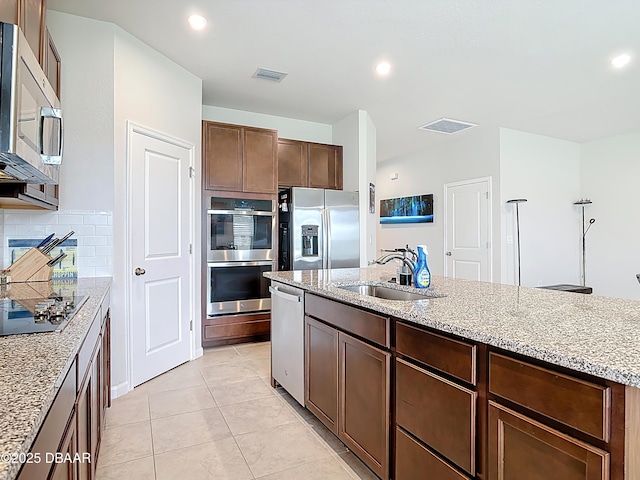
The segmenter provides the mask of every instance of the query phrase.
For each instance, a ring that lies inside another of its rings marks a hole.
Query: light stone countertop
[[[68,372],[96,314],[111,285],[111,277],[96,278],[78,279],[74,286],[77,295],[88,295],[88,299],[75,315],[62,332],[40,333],[0,337],[0,480],[8,480],[16,477],[22,464],[4,461],[6,454],[19,454],[28,452],[51,406],[60,387]],[[57,288],[55,280],[52,284],[54,291],[69,292],[70,281],[61,281]]]
[[[361,269],[310,270],[264,273],[265,277],[331,298],[455,335],[487,344],[574,370],[635,387],[640,387],[640,302],[636,301],[536,288],[519,287],[494,283],[463,280],[433,276],[431,289],[424,291],[425,301],[394,301],[363,295],[339,288],[339,286],[360,283],[380,284],[395,276],[395,269],[372,267]],[[405,289],[409,287],[383,283],[394,288]],[[447,295],[441,298],[433,298],[434,295]]]

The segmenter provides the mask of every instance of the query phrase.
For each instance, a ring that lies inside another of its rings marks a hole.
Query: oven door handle
[[[206,264],[210,268],[218,268],[238,266],[244,267],[259,266],[264,266],[271,265],[273,268],[274,262],[272,261],[231,261],[227,262],[216,262],[212,263],[210,262]]]
[[[275,212],[269,211],[240,210],[207,210],[207,215],[237,215],[260,216],[275,216]]]

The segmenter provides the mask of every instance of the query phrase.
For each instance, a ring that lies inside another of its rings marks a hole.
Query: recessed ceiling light
[[[191,15],[188,19],[188,22],[193,29],[196,30],[201,30],[205,28],[207,24],[207,19],[200,15],[194,14],[195,15]]]
[[[628,54],[623,54],[618,56],[617,56],[611,60],[611,64],[615,67],[617,68],[621,68],[625,66],[630,62],[631,58]]]
[[[391,67],[390,63],[385,62],[381,62],[383,63],[379,63],[376,67],[376,72],[380,75],[385,75],[389,74]]]

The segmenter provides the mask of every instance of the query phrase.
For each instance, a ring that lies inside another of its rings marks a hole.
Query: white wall
[[[587,253],[586,284],[594,288],[594,294],[640,300],[640,286],[634,276],[640,272],[640,215],[637,210],[640,203],[637,196],[640,173],[640,131],[631,134],[614,137],[582,144],[580,148],[581,154],[581,196],[590,198],[594,203],[585,208],[585,219],[595,218],[596,222],[587,234]]]
[[[502,128],[500,132],[500,203],[502,234],[500,238],[502,245],[502,283],[517,284],[516,223],[514,205],[505,203],[508,199],[525,198],[528,202],[519,204],[521,256],[521,277],[523,286],[538,286],[564,283],[580,284],[578,209],[572,204],[580,198],[580,148],[578,143]]]
[[[114,62],[113,39],[114,25],[107,23],[49,10],[47,14],[47,24],[61,56],[62,65],[61,84],[61,98],[64,115],[65,139],[60,181],[60,210],[90,210],[112,212],[114,203],[114,169],[113,158],[114,114],[113,95],[114,87],[113,74]]]
[[[113,223],[112,349],[112,383],[116,394],[127,392],[127,355],[125,325],[128,312],[126,303],[126,281],[130,273],[126,270],[125,257],[128,246],[125,238],[127,177],[126,164],[126,124],[128,120],[179,138],[196,146],[194,166],[199,167],[201,132],[201,80],[113,24],[51,11],[48,15],[48,22],[62,59],[62,93],[65,116],[65,154],[61,178],[62,208],[76,210],[90,208],[107,211]],[[200,268],[196,268],[197,275],[194,296],[195,344],[200,347]],[[200,232],[200,169],[196,168],[193,199],[195,212],[196,232]],[[195,248],[194,263],[199,266],[201,249]]]
[[[444,210],[444,184],[459,181],[491,176],[494,188],[492,208],[493,242],[493,281],[500,281],[499,196],[496,192],[500,183],[499,152],[499,129],[486,129],[478,127],[471,130],[446,138],[428,149],[407,156],[378,163],[377,170],[376,214],[379,219],[379,200],[405,196],[432,193],[434,197],[434,222],[425,224],[377,225],[377,257],[381,248],[388,249],[402,247],[406,244],[413,248],[419,244],[426,244],[429,251],[429,266],[433,275],[443,275],[444,267]],[[391,180],[389,176],[398,173],[398,180]],[[437,135],[432,132],[424,135]]]
[[[129,247],[126,243],[127,206],[125,201],[127,186],[126,148],[127,120],[178,138],[196,146],[194,164],[197,173],[194,183],[194,209],[195,231],[200,233],[201,203],[200,189],[201,127],[202,89],[201,80],[116,26],[114,38],[114,164],[115,177],[114,186],[116,194],[114,212],[114,282],[111,294],[120,300],[125,298],[126,279],[131,275],[127,270],[126,252]],[[112,364],[112,384],[126,391],[126,362],[124,318],[127,314],[126,306],[119,303],[117,312],[119,320],[112,334],[113,355],[117,358]],[[194,261],[196,268],[195,296],[193,301],[195,342],[197,348],[201,350],[200,275],[200,251],[195,238]]]
[[[333,144],[332,129],[331,125],[257,113],[205,105],[202,108],[202,116],[203,120],[262,128],[278,130],[279,137],[289,139],[328,144]]]
[[[366,266],[368,260],[374,259],[376,255],[376,228],[377,216],[369,212],[369,184],[376,182],[376,128],[366,111],[358,110],[333,125],[333,135],[335,143],[343,146],[343,190],[359,192],[360,216],[360,266]]]

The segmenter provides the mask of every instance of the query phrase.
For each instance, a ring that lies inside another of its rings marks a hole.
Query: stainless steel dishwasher
[[[272,378],[278,383],[294,398],[304,407],[304,396],[304,291],[295,287],[272,281],[269,291],[271,292],[271,350]]]

